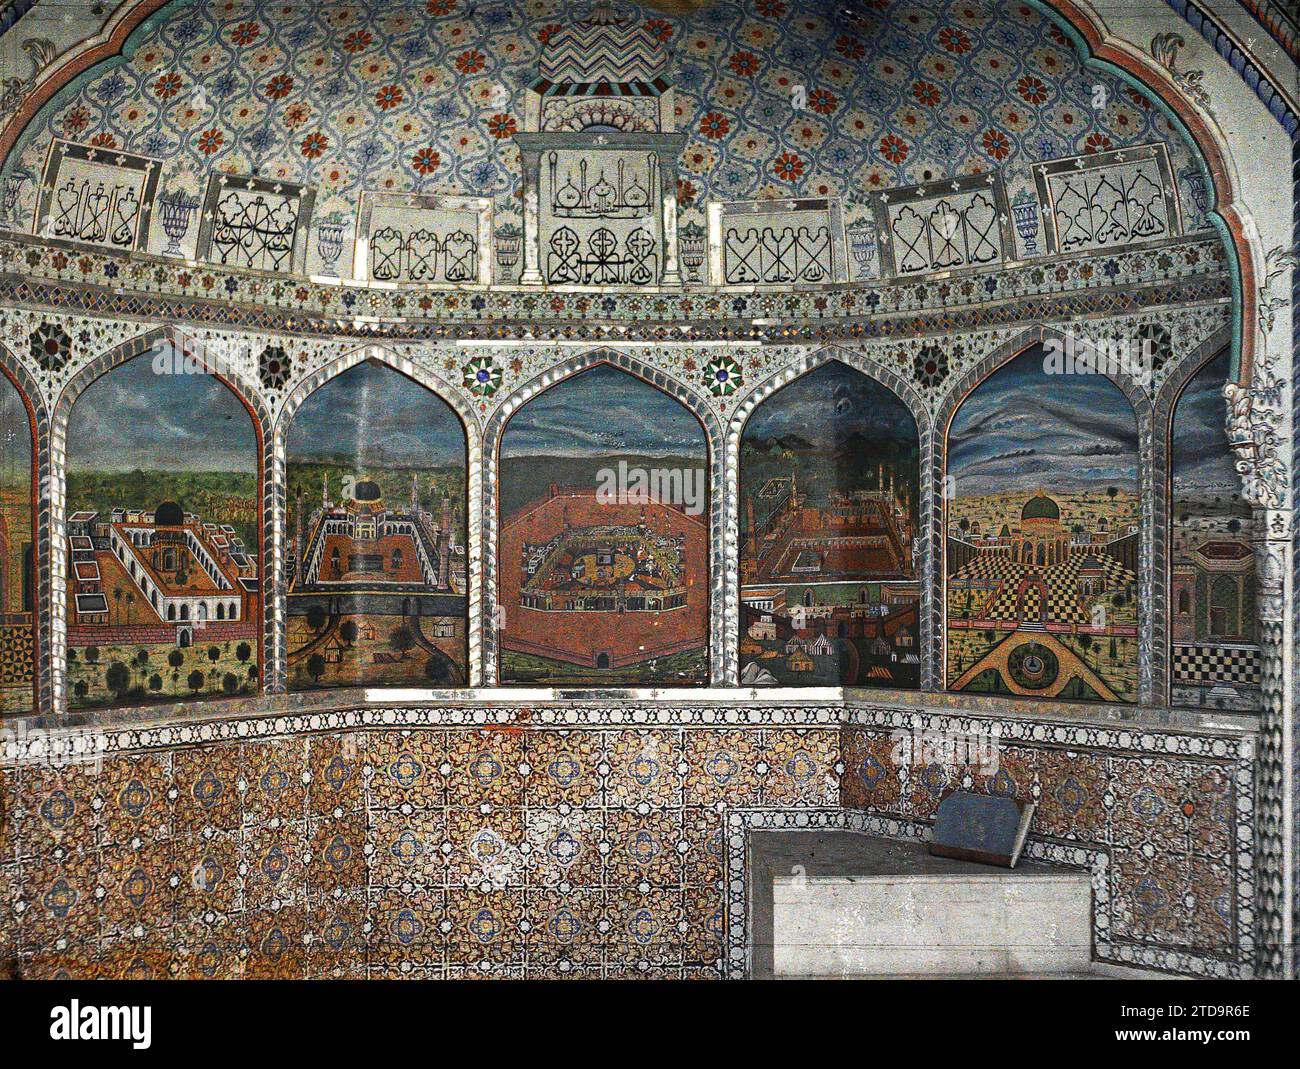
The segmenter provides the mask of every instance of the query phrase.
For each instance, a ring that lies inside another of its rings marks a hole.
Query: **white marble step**
[[[755,977],[1012,976],[1078,976],[1092,973],[1091,882],[1088,872],[1022,862],[1013,870],[931,856],[923,844],[882,839],[849,832],[756,832],[750,837],[752,972]]]

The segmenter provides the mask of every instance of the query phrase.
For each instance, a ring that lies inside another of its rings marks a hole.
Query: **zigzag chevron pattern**
[[[540,76],[547,81],[584,83],[607,82],[654,81],[666,72],[667,58],[659,42],[644,26],[625,22],[605,24],[585,22],[559,30],[548,43],[540,61]]]

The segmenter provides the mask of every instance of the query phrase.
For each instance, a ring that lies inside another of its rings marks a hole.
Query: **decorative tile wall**
[[[33,759],[3,769],[9,792],[0,869],[10,965],[25,976],[354,977],[368,976],[715,977],[745,974],[744,835],[746,828],[845,826],[871,834],[921,838],[944,785],[1033,796],[1040,804],[1030,854],[1049,863],[1090,866],[1095,879],[1097,952],[1100,959],[1213,976],[1249,976],[1253,794],[1250,742],[1230,732],[1201,736],[1028,721],[981,721],[877,707],[858,710],[844,726],[839,708],[748,706],[609,708],[573,705],[489,710],[471,727],[467,708],[378,709],[128,732],[79,740],[95,761],[60,765]],[[898,739],[982,731],[1002,736],[1001,768],[988,778],[961,763],[895,764]]]

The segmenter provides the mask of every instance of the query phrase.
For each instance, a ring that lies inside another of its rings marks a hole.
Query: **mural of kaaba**
[[[178,368],[184,360],[135,358],[97,379],[75,401],[68,428],[67,554],[69,699],[74,708],[257,693],[261,626],[259,492],[260,446],[250,412],[225,384],[209,374],[157,374],[153,364]]]
[[[915,422],[899,398],[872,378],[834,361],[812,371],[763,402],[747,422],[741,446],[740,578],[741,586],[740,682],[749,685],[859,685],[915,688],[919,685],[919,586],[914,546],[918,523],[919,444]]]
[[[508,424],[501,443],[501,519],[499,604],[503,683],[696,684],[707,679],[708,543],[707,445],[700,422],[678,402],[629,374],[604,364],[571,378],[530,401]]]
[[[1253,512],[1243,497],[1221,418],[1224,383],[1229,380],[1230,353],[1226,350],[1203,366],[1189,381],[1174,410],[1171,440],[1172,490],[1170,498],[1170,558],[1171,680],[1175,703],[1228,708],[1254,708],[1259,705],[1260,661],[1254,607],[1256,595]]]
[[[949,427],[949,485],[946,521],[947,686],[952,690],[1126,702],[1136,700],[1138,653],[1137,579],[1139,531],[1136,418],[1117,386],[1099,374],[1051,375],[1044,368],[1044,349],[1035,346],[988,377],[963,403]]]
[[[290,688],[407,684],[454,686],[466,683],[466,437],[457,415],[436,394],[396,371],[376,363],[362,363],[329,381],[309,397],[295,416],[287,437],[288,506],[291,542],[286,571],[288,668]]]
[[[33,457],[30,416],[22,396],[7,376],[0,373],[0,713],[21,712],[32,709],[35,674],[35,608],[37,600],[33,513]]]

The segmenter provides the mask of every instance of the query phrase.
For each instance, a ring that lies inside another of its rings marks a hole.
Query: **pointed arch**
[[[233,395],[249,416],[256,442],[257,564],[261,665],[267,664],[273,629],[264,585],[269,565],[271,496],[266,474],[271,464],[272,423],[269,409],[255,387],[216,362],[190,349],[190,339],[178,328],[170,325],[154,328],[93,358],[66,382],[55,403],[51,423],[51,470],[59,475],[50,481],[50,530],[65,530],[66,514],[68,430],[77,401],[93,383],[128,362],[171,347],[193,359],[195,368],[216,380]],[[51,583],[51,647],[61,652],[51,663],[50,699],[56,713],[67,711],[66,658],[69,611],[66,583]],[[49,557],[52,575],[68,577],[70,564],[65,541],[51,537]],[[264,669],[256,687],[261,694],[267,692]]]
[[[483,549],[482,430],[476,411],[453,385],[406,353],[387,346],[371,344],[343,353],[300,381],[286,398],[275,420],[270,481],[277,488],[271,520],[273,544],[272,565],[274,572],[269,593],[275,620],[287,621],[285,562],[288,535],[287,466],[287,436],[297,414],[319,389],[360,364],[372,362],[399,374],[427,390],[451,409],[460,423],[466,446],[466,518],[467,682],[469,687],[481,686],[481,606]],[[270,672],[277,691],[287,688],[287,646],[283,628],[277,628],[273,637],[274,655]]]
[[[20,712],[49,713],[49,653],[50,647],[48,599],[50,582],[49,553],[50,518],[48,497],[42,500],[39,490],[48,480],[49,468],[50,430],[47,409],[37,381],[6,345],[0,342],[0,375],[13,388],[26,413],[29,448],[29,514],[31,545],[31,563],[22,560],[17,582],[30,582],[32,599],[32,696],[30,709]],[[10,582],[16,581],[11,571]]]
[[[742,492],[741,446],[752,417],[775,396],[830,364],[838,364],[870,380],[889,392],[910,415],[918,438],[918,468],[917,532],[921,537],[917,576],[921,595],[917,607],[918,641],[914,651],[921,655],[919,684],[926,687],[929,670],[924,653],[929,649],[930,587],[931,553],[926,551],[925,535],[929,528],[927,517],[934,504],[930,486],[921,475],[932,447],[931,418],[918,391],[907,381],[872,356],[869,351],[841,346],[829,346],[810,352],[765,379],[742,398],[728,424],[726,447],[727,472],[731,473],[726,500],[728,537],[725,542],[727,574],[732,577],[724,610],[725,628],[723,635],[730,648],[728,663],[735,666],[736,676],[727,678],[728,685],[739,684],[740,647],[743,642],[740,583],[742,547],[740,543]]]
[[[1232,341],[1226,329],[1205,340],[1163,385],[1157,403],[1166,464],[1167,525],[1170,532],[1170,550],[1162,578],[1170,605],[1177,601],[1178,614],[1171,623],[1169,661],[1171,702],[1193,705],[1207,697],[1204,665],[1219,663],[1217,694],[1236,692],[1231,705],[1253,710],[1264,696],[1245,681],[1262,652],[1259,645],[1260,633],[1253,595],[1242,599],[1241,611],[1228,614],[1238,626],[1210,634],[1214,584],[1224,576],[1206,572],[1202,555],[1188,551],[1189,547],[1213,542],[1222,567],[1229,564],[1237,534],[1244,526],[1249,555],[1249,568],[1243,568],[1239,557],[1233,566],[1239,591],[1257,588],[1252,526],[1255,512],[1242,502],[1246,516],[1224,519],[1224,513],[1209,510],[1197,515],[1195,495],[1180,508],[1175,492],[1179,466],[1176,451],[1179,410],[1190,388],[1227,351]],[[1220,423],[1224,460],[1235,469],[1236,457],[1231,451],[1225,425]],[[1232,380],[1229,368],[1215,400],[1221,399],[1222,385]],[[1231,482],[1233,496],[1238,496],[1235,470]],[[1191,525],[1180,518],[1185,510],[1190,512]],[[1175,558],[1176,547],[1183,547],[1179,559]]]
[[[1159,466],[1154,445],[1154,408],[1141,383],[1126,372],[1111,368],[1101,375],[1120,391],[1133,413],[1137,442],[1137,489],[1139,505],[1138,551],[1131,570],[1135,573],[1139,592],[1136,605],[1137,687],[1132,699],[1136,703],[1163,703],[1167,694],[1165,584],[1156,580],[1157,569],[1151,563],[1163,559],[1165,538],[1162,516],[1165,510],[1163,467]],[[949,643],[948,594],[951,579],[947,535],[953,494],[949,488],[951,435],[954,418],[973,393],[996,373],[1038,345],[1051,342],[1066,348],[1072,339],[1056,328],[1036,326],[1017,335],[990,353],[954,381],[939,405],[936,427],[938,446],[932,478],[935,486],[944,488],[942,508],[936,510],[932,544],[936,550],[936,645],[932,652],[945,680],[949,677]],[[1012,558],[1034,565],[1042,540],[1037,536],[1012,547]]]
[[[707,448],[708,500],[712,506],[723,499],[725,480],[722,461],[724,445],[722,429],[706,398],[694,389],[660,369],[613,348],[597,347],[576,355],[523,384],[504,399],[490,419],[484,433],[485,464],[483,522],[485,538],[494,551],[485,555],[483,586],[484,624],[483,647],[483,680],[497,682],[500,669],[500,644],[497,632],[503,610],[498,597],[501,526],[499,495],[502,445],[509,422],[534,398],[595,368],[605,366],[626,373],[686,408],[700,425]],[[709,631],[706,636],[709,664],[709,684],[718,686],[725,677],[725,642],[718,641],[728,579],[722,553],[725,508],[709,507],[707,550]]]

